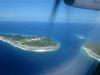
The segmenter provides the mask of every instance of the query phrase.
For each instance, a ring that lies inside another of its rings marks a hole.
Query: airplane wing
[[[100,0],[64,0],[64,3],[68,5],[72,5],[71,6],[85,9],[98,10],[100,10]]]

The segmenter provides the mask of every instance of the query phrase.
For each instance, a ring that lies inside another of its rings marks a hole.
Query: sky
[[[54,0],[0,0],[0,21],[31,21],[48,22],[50,17],[50,14],[52,10],[54,2]],[[99,22],[100,18],[100,11],[90,10],[77,8],[66,5],[63,2],[63,0],[62,1],[59,7],[56,17],[55,22],[59,22],[63,23],[67,22],[76,23],[98,23],[100,24]]]

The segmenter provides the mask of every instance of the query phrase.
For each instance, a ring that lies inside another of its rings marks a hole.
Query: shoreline
[[[99,61],[100,61],[100,56],[99,56],[94,53],[89,49],[83,46],[82,49],[84,49],[89,56]]]
[[[54,50],[52,46],[51,50],[49,47],[48,50],[45,46],[44,48],[42,47],[43,48],[42,50],[40,46],[40,48],[36,47],[36,49],[34,46],[34,49],[23,48],[23,47],[16,45],[8,40],[5,39],[0,37],[0,41],[6,42],[7,43],[17,48],[19,48],[23,50],[36,52],[47,52],[56,51],[60,46],[58,42],[57,45],[57,46]]]

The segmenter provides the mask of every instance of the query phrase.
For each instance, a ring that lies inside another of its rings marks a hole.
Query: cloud
[[[0,13],[0,21],[11,21],[16,19],[16,14],[15,13],[5,12],[4,13]]]
[[[16,16],[16,14],[15,13],[11,13],[8,12],[4,13],[0,13],[0,18],[15,18]]]

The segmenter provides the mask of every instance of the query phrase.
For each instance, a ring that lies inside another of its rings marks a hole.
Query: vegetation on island
[[[85,48],[89,49],[90,51],[91,49],[91,52],[95,53],[95,54],[100,56],[100,42],[94,41],[89,41],[85,44]]]
[[[57,49],[59,46],[59,44],[54,40],[49,37],[45,36],[29,36],[21,35],[15,34],[17,35],[13,34],[12,35],[10,34],[0,34],[0,38],[2,38],[2,40],[6,40],[4,41],[9,42],[14,45],[18,46],[22,48],[23,47],[29,49],[39,49],[37,48],[41,49],[39,48],[45,49],[49,49],[50,51],[50,47],[52,49]]]

